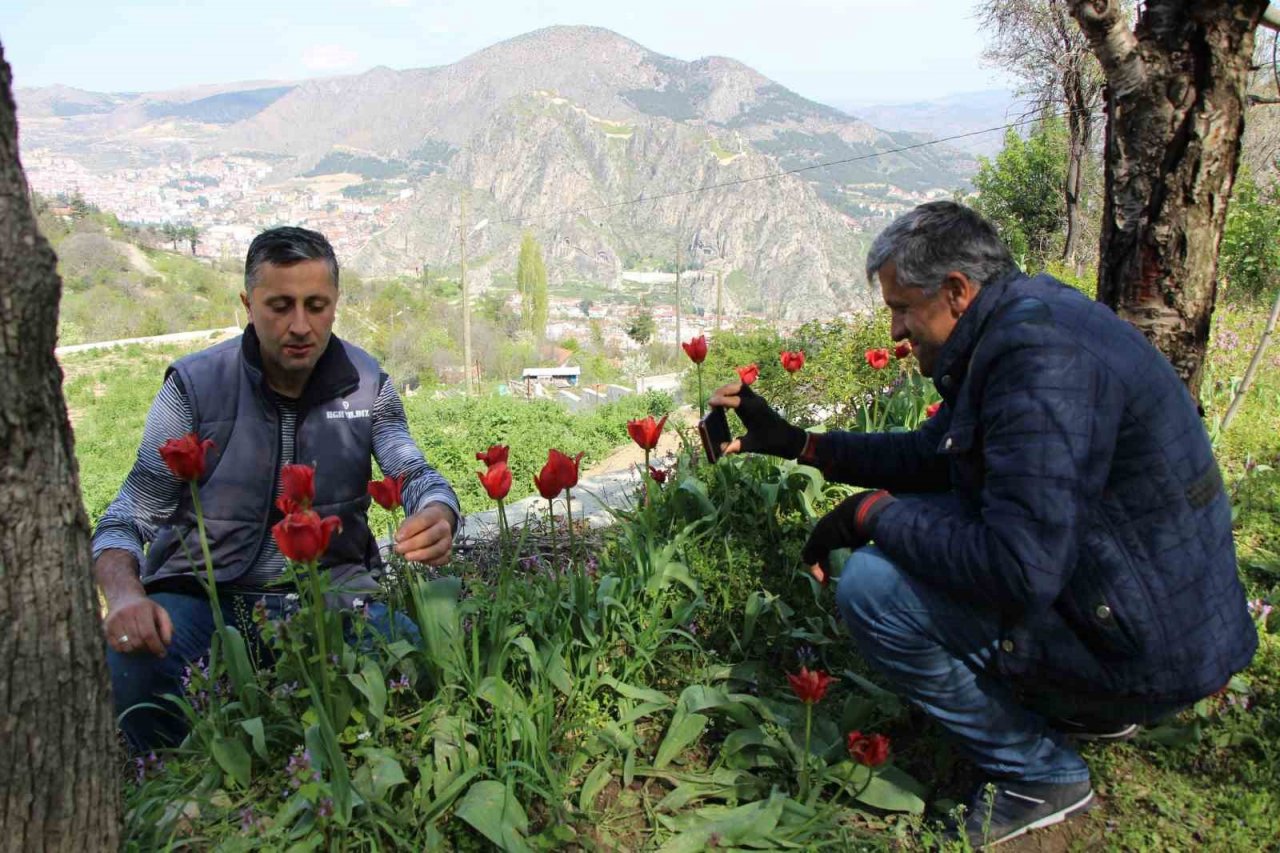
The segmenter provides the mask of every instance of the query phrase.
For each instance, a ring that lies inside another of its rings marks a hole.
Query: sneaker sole
[[[1016,831],[997,840],[985,843],[978,849],[988,850],[1006,842],[1017,838],[1033,830],[1044,828],[1055,825],[1086,811],[1093,805],[1094,793],[1092,788],[1081,800],[1058,811],[1042,818]]]

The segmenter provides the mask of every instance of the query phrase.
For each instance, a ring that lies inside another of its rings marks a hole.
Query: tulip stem
[[[311,606],[315,628],[320,659],[319,673],[320,691],[320,700],[327,713],[329,709],[328,673],[327,634],[325,620],[325,609],[322,589],[320,583],[317,561],[313,560],[306,564],[312,595]]]
[[[505,503],[502,498],[497,499],[499,524],[500,542],[501,547],[504,553],[508,547],[510,538],[509,525],[505,509]]]
[[[650,503],[650,496],[652,475],[650,464],[650,449],[645,448],[644,470],[641,472],[644,485],[644,501],[646,508]]]
[[[813,703],[806,702],[805,744],[802,759],[800,778],[800,798],[803,803],[808,799],[811,740],[811,735],[813,711]]]
[[[201,502],[199,497],[197,483],[193,480],[189,482],[196,517],[198,533],[204,561],[207,581],[207,593],[209,597],[213,619],[219,636],[223,633],[226,627],[220,605],[211,554],[206,533]]]
[[[571,489],[566,488],[565,492],[566,500],[566,510],[569,546],[569,567],[573,567],[575,548],[575,536],[573,527],[572,512],[572,503]]]
[[[555,564],[558,560],[558,544],[555,532],[553,499],[548,498],[549,516],[549,522],[553,551],[552,569],[553,575],[557,570]]]
[[[698,362],[697,366],[698,394],[699,417],[700,421],[705,415],[705,406],[703,392],[702,364]]]

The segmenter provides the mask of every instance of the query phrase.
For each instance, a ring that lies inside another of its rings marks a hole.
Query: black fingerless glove
[[[806,566],[817,564],[826,571],[830,571],[829,556],[831,551],[842,548],[857,548],[867,544],[871,537],[872,526],[876,516],[894,500],[886,490],[859,492],[844,500],[817,522],[801,553],[801,559]]]
[[[735,411],[748,431],[739,440],[743,452],[759,453],[789,459],[796,459],[804,451],[807,441],[807,433],[801,428],[791,425],[773,410],[763,398],[752,391],[751,386],[744,383],[739,393],[739,404]]]

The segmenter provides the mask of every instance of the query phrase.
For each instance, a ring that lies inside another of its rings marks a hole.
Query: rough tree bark
[[[0,399],[0,850],[116,850],[120,841],[120,765],[105,662],[105,649],[90,571],[89,529],[80,494],[72,434],[61,389],[62,374],[54,356],[60,284],[51,247],[37,232],[19,159],[11,74],[0,46],[0,388],[5,389]]]
[[[1130,31],[1121,0],[1071,0],[1073,12],[1102,66],[1107,82],[1105,193],[1098,277],[1098,298],[1140,329],[1171,361],[1195,399],[1198,395],[1217,288],[1217,255],[1239,157],[1253,34],[1268,0],[1149,0],[1143,5],[1135,28]]]

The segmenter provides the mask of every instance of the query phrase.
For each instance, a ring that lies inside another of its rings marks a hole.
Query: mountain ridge
[[[93,110],[79,115],[56,114],[59,102],[47,92],[20,91],[22,129],[33,145],[73,154],[94,168],[133,166],[166,158],[198,163],[238,153],[270,164],[261,192],[309,192],[326,175],[359,177],[381,211],[388,193],[400,193],[402,213],[344,248],[368,272],[390,273],[453,262],[462,193],[473,195],[473,210],[495,224],[476,238],[482,263],[512,266],[521,230],[534,229],[547,249],[553,282],[583,277],[617,282],[625,257],[668,257],[677,243],[695,265],[715,261],[746,276],[762,301],[784,316],[813,316],[867,302],[858,260],[867,234],[889,215],[927,198],[948,194],[962,183],[974,164],[961,153],[938,146],[910,152],[879,154],[919,140],[916,135],[886,132],[829,106],[806,99],[731,57],[712,56],[686,61],[653,52],[627,37],[602,28],[558,26],[527,33],[484,48],[448,65],[402,70],[379,66],[357,74],[287,82],[258,80],[251,88],[222,84],[106,101],[77,94],[65,102]],[[779,173],[834,161],[844,164],[776,178]],[[697,191],[700,187],[739,181],[734,190]],[[619,206],[655,196],[671,196],[660,201]],[[31,103],[44,104],[44,112],[23,113]]]

